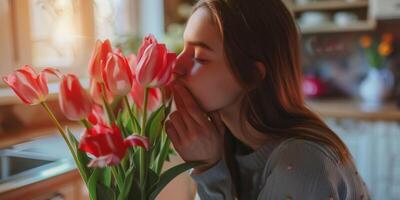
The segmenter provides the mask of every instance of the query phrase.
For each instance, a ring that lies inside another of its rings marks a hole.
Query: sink
[[[28,171],[54,162],[56,161],[53,159],[48,158],[44,158],[43,156],[34,155],[26,153],[23,154],[10,151],[5,151],[0,154],[0,180],[3,180]]]
[[[5,192],[31,184],[75,170],[76,168],[75,164],[66,146],[61,137],[46,137],[28,142],[12,146],[5,149],[0,149],[0,194]]]

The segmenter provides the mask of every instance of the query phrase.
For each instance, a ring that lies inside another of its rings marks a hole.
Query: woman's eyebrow
[[[201,41],[188,41],[188,44],[195,46],[198,46],[202,48],[206,49],[210,51],[214,51],[210,46],[205,43]]]

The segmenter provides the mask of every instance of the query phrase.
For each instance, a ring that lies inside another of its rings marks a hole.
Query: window
[[[138,34],[139,26],[139,0],[0,0],[0,23],[4,29],[0,33],[0,77],[25,64],[29,64],[40,69],[42,67],[51,66],[56,67],[63,72],[68,72],[77,74],[80,76],[86,76],[87,72],[87,65],[89,61],[94,42],[97,38],[102,39],[109,38],[113,42],[117,40],[120,36],[133,33]],[[4,84],[1,81],[0,86]]]

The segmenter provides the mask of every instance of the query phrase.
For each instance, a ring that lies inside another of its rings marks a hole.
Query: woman
[[[299,36],[291,14],[280,0],[199,0],[186,26],[184,37],[185,47],[179,57],[174,72],[177,78],[173,85],[173,90],[177,110],[172,113],[166,124],[166,130],[176,150],[185,161],[202,161],[207,164],[191,170],[191,176],[198,184],[198,193],[202,200],[243,199],[277,200],[282,199],[369,199],[367,188],[358,174],[347,148],[337,135],[325,125],[323,121],[306,107],[301,92],[301,72],[299,56]]]

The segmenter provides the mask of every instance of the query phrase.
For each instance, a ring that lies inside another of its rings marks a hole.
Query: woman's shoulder
[[[270,156],[266,164],[265,169],[267,175],[273,171],[277,172],[284,171],[286,172],[296,168],[297,171],[300,171],[305,174],[322,173],[322,174],[329,173],[336,173],[341,170],[345,168],[341,162],[337,154],[327,146],[324,144],[309,140],[296,138],[291,138],[285,140],[278,145],[273,151]]]

